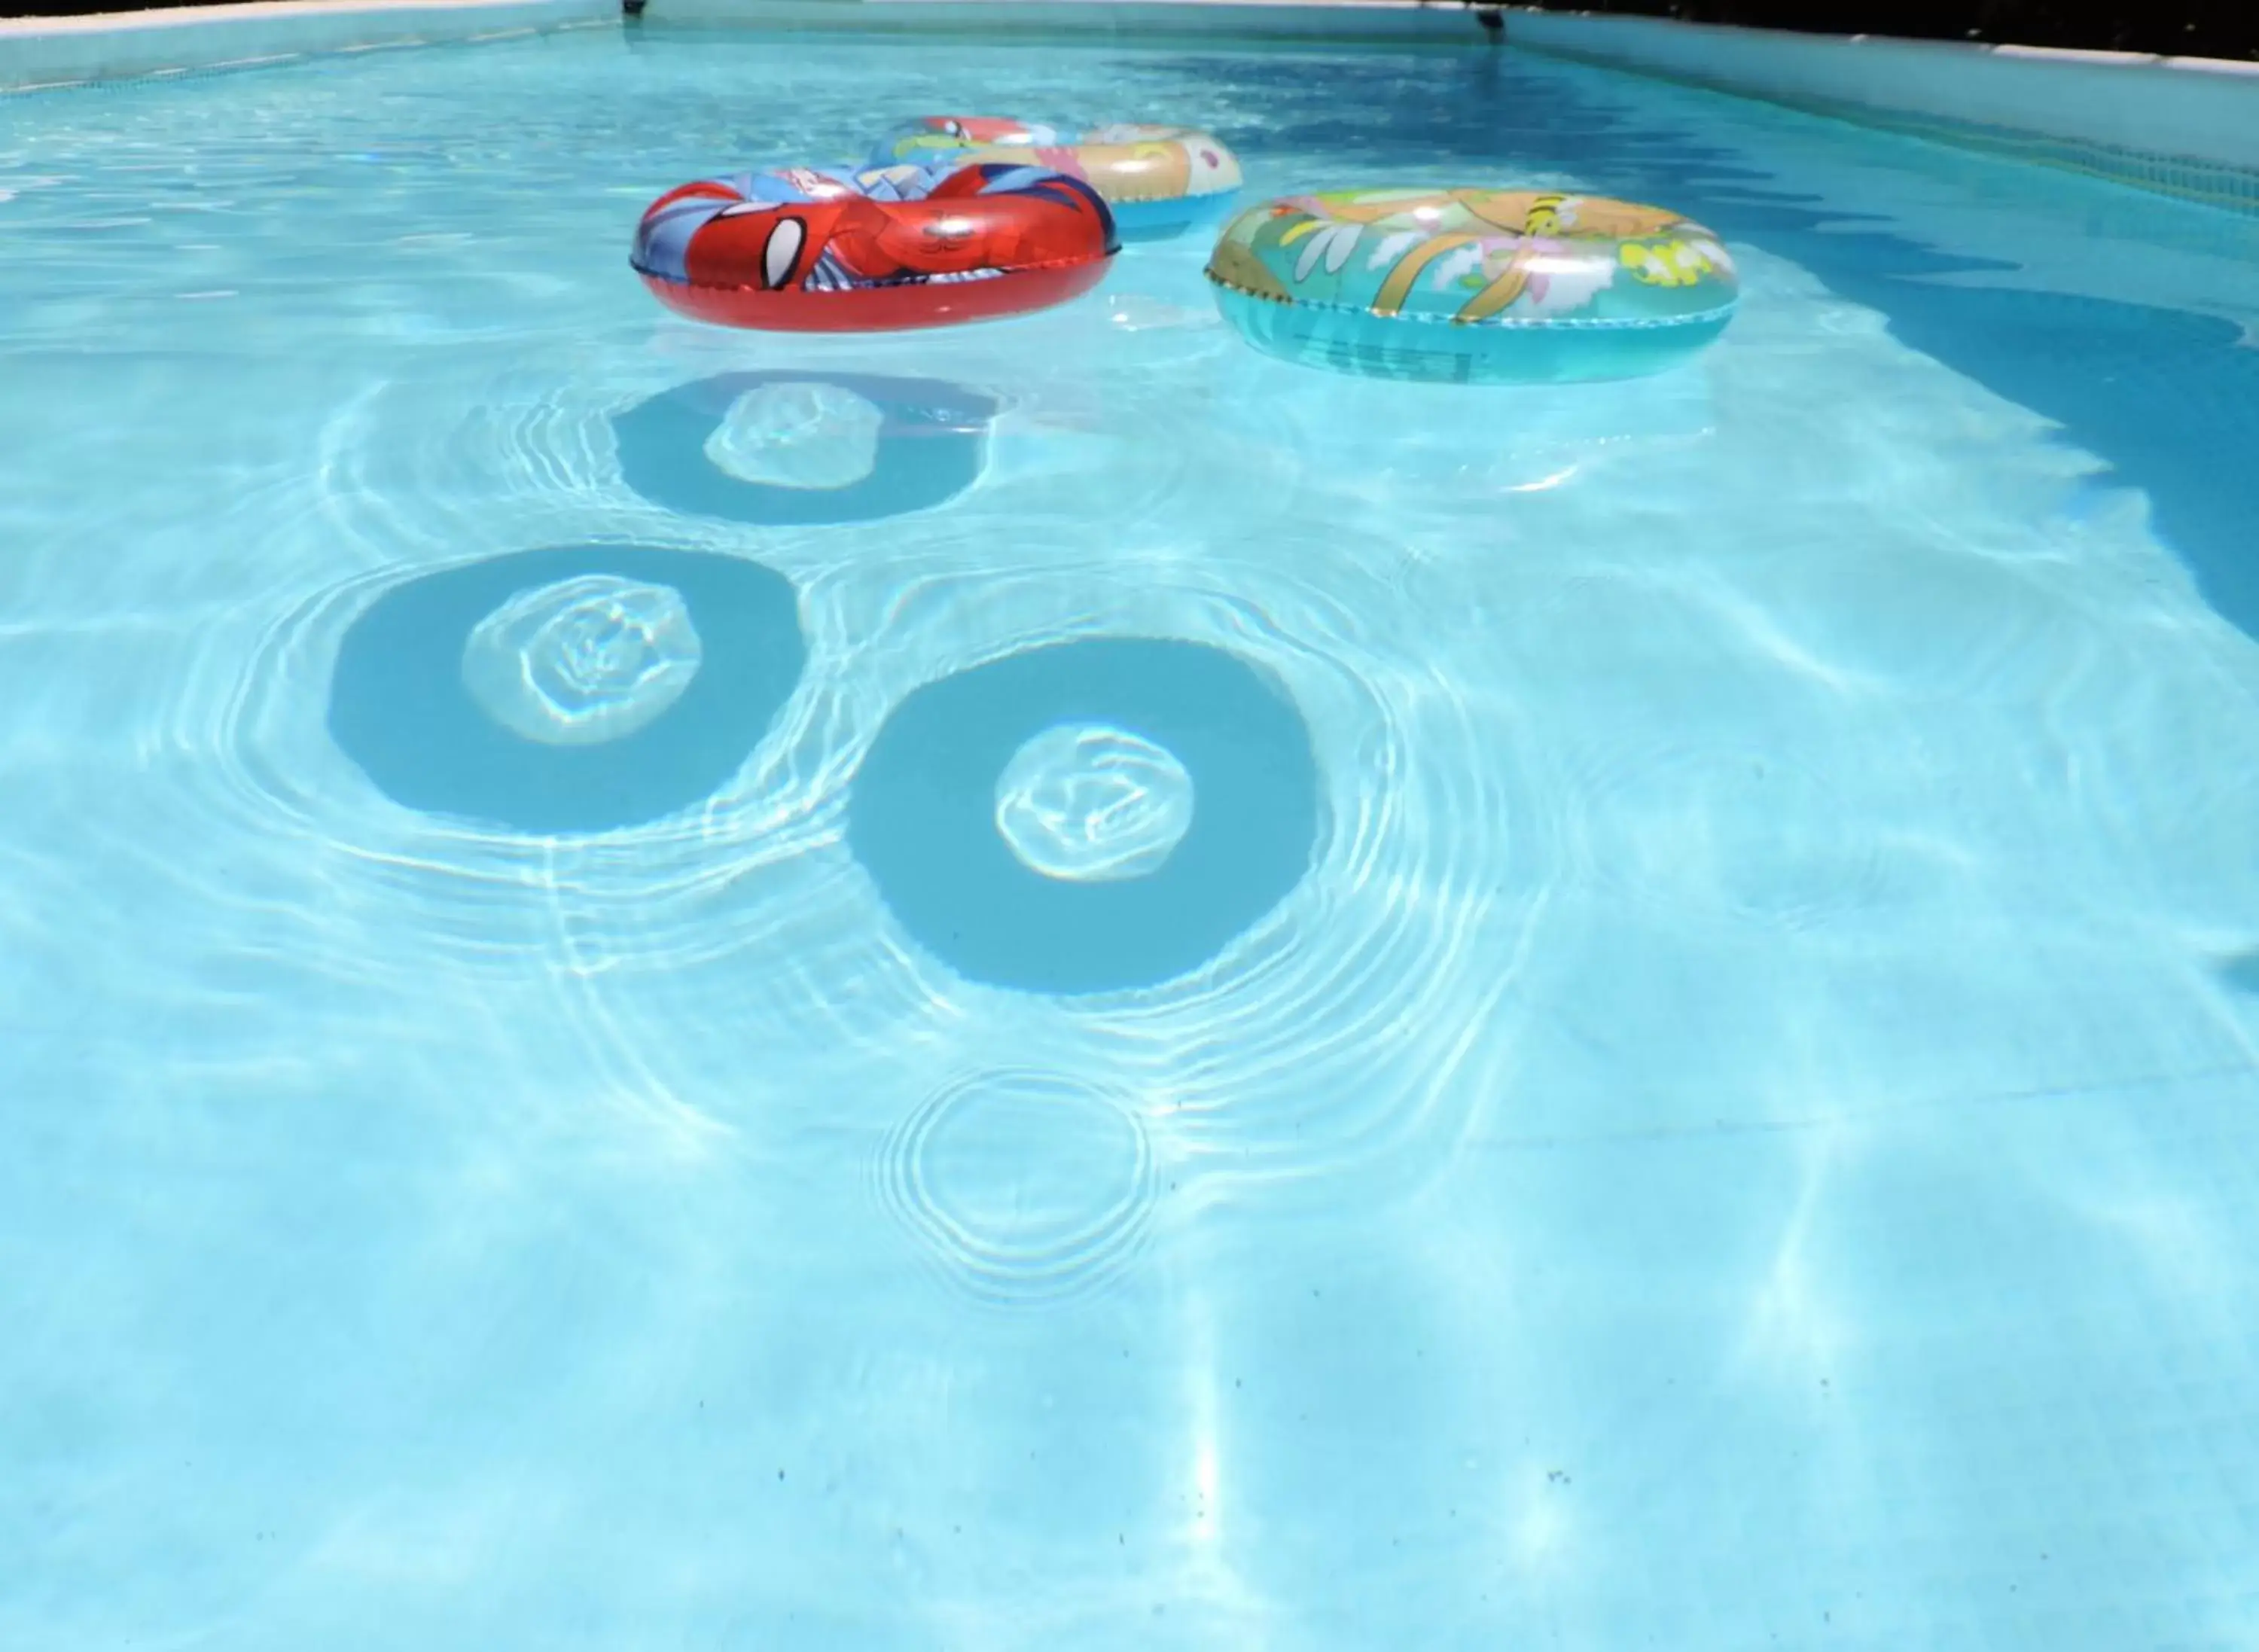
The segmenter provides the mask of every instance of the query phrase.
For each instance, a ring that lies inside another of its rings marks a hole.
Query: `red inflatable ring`
[[[904,165],[849,174],[797,168],[683,184],[654,202],[639,222],[631,262],[652,293],[672,310],[702,322],[750,329],[817,331],[909,329],[973,321],[1032,311],[1073,298],[1097,283],[1120,244],[1106,203],[1088,183],[1036,167],[978,162],[941,170]]]

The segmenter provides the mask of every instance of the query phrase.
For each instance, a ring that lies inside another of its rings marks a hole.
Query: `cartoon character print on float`
[[[692,320],[761,330],[814,331],[880,331],[936,326],[1021,314],[1068,301],[1097,283],[1121,244],[1110,209],[1090,183],[1037,167],[963,163],[944,169],[901,165],[850,172],[795,168],[692,182],[668,191],[646,209],[636,232],[630,263],[661,303]]]

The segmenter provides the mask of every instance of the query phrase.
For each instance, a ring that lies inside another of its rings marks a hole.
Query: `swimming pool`
[[[2259,1639],[2259,690],[2257,224],[1511,51],[873,42],[648,30],[0,101],[0,1643],[11,1648],[2230,1648]],[[1740,317],[1696,367],[1631,385],[1482,391],[1361,381],[1270,361],[1223,327],[1200,277],[1204,240],[1131,246],[1091,298],[1016,322],[925,334],[816,339],[702,330],[659,311],[625,265],[643,203],[723,164],[850,157],[902,115],[973,107],[1071,122],[1147,117],[1207,126],[1239,151],[1252,194],[1420,177],[1574,186],[1683,209],[1726,237],[1745,283]]]

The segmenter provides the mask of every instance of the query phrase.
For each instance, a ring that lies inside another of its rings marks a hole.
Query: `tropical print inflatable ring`
[[[1699,352],[1723,332],[1739,301],[1734,261],[1713,231],[1664,209],[1593,196],[1468,189],[1386,189],[1285,196],[1244,210],[1222,232],[1206,269],[1226,316],[1256,346],[1285,358],[1386,377],[1490,381],[1623,378],[1673,366]]]

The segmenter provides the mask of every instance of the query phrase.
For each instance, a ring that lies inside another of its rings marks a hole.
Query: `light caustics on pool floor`
[[[2259,670],[2199,484],[2015,352],[2052,352],[2063,297],[1931,284],[1915,219],[1989,187],[1901,146],[1515,58],[683,43],[534,42],[267,80],[256,118],[223,82],[11,105],[0,153],[4,578],[0,978],[8,1001],[0,1300],[19,1349],[0,1425],[1,1644],[289,1645],[1258,1646],[2124,1647],[2165,1622],[2191,1646],[2248,1640],[2255,1375],[2251,1015],[2232,965],[2259,940]],[[1090,301],[1005,325],[916,338],[772,340],[695,330],[654,313],[621,267],[621,230],[657,182],[802,149],[851,153],[874,116],[964,100],[1036,115],[1161,105],[1235,139],[1258,192],[1445,164],[1685,206],[1735,242],[1745,310],[1700,368],[1622,388],[1464,395],[1296,372],[1235,345],[1183,244],[1133,247]],[[2077,311],[2154,424],[2156,367],[2232,387],[2194,327]],[[2141,208],[2192,288],[2246,283],[2174,210]],[[2034,269],[2076,252],[2056,207],[2006,201]],[[1808,203],[1833,187],[1878,221],[1829,228]],[[508,139],[467,150],[454,124],[474,100]]]

